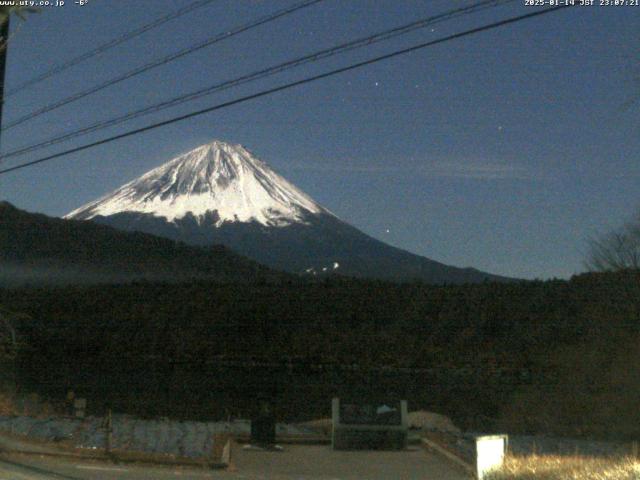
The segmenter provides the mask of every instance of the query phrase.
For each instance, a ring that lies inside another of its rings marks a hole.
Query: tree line
[[[177,284],[142,282],[120,285],[0,290],[0,304],[10,311],[26,314],[15,326],[25,346],[17,358],[20,385],[56,399],[70,387],[93,400],[96,408],[106,402],[131,413],[213,418],[235,408],[238,415],[246,414],[256,396],[270,391],[278,400],[283,418],[308,418],[327,413],[330,395],[398,395],[409,399],[412,408],[427,408],[450,414],[467,428],[499,428],[518,431],[604,436],[611,431],[620,435],[638,434],[632,405],[640,391],[640,375],[634,368],[640,336],[640,274],[636,269],[617,272],[584,274],[567,281],[557,280],[498,284],[435,286],[418,283],[402,284],[338,278],[312,283],[294,279],[276,284],[190,282]]]

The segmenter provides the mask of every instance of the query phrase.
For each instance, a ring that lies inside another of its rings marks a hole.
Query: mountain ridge
[[[273,271],[233,252],[221,245],[193,246],[141,232],[127,232],[97,223],[63,219],[23,211],[6,202],[0,203],[0,285],[40,284],[45,283],[67,284],[82,283],[115,283],[144,280],[165,282],[203,280],[226,282],[249,282],[287,279],[288,275]]]
[[[271,169],[243,146],[215,140],[171,160],[99,199],[70,212],[65,218],[88,220],[129,231],[140,231],[195,245],[221,244],[268,267],[293,273],[314,275],[332,272],[352,276],[398,281],[424,281],[432,283],[474,283],[488,281],[508,281],[512,279],[479,271],[473,268],[461,268],[447,265],[386,244],[367,235],[339,218]]]
[[[69,213],[64,217],[85,220],[98,216],[107,216],[127,211],[146,213],[165,218],[170,222],[185,217],[189,212],[197,218],[215,210],[218,215],[218,226],[225,222],[247,222],[254,221],[269,226],[278,226],[300,221],[305,212],[316,214],[331,213],[271,169],[242,146],[216,140],[183,154],[129,182],[113,192],[102,197]]]

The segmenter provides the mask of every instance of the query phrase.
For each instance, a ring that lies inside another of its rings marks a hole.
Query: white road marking
[[[83,465],[76,465],[77,470],[78,469],[90,470],[107,471],[114,471],[125,472],[129,471],[129,470],[125,468],[115,467],[103,467],[99,466]]]
[[[25,480],[29,480],[33,479],[33,477],[29,477],[25,475],[15,472],[11,471],[11,476],[7,476],[5,477],[3,472],[0,472],[0,480],[19,480],[23,479]]]

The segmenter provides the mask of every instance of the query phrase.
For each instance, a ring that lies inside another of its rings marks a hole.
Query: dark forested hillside
[[[169,223],[165,218],[131,212],[104,217],[95,217],[91,221],[128,231],[140,231],[194,245],[223,244],[236,252],[277,270],[300,274],[311,270],[321,275],[324,269],[332,271],[335,265],[341,275],[390,281],[420,281],[433,284],[453,284],[480,283],[488,281],[503,282],[514,281],[514,279],[491,274],[472,268],[459,268],[441,263],[386,244],[365,234],[354,227],[330,215],[309,215],[304,222],[270,229],[256,222],[246,223],[232,222],[217,225],[218,219],[214,214],[197,221],[193,214]]]
[[[135,279],[170,281],[203,278],[218,281],[254,281],[284,277],[254,262],[235,254],[223,246],[195,247],[141,233],[127,233],[108,227],[87,222],[58,219],[22,211],[5,202],[0,202],[0,285],[8,285],[42,283],[97,283],[129,281]]]
[[[629,436],[640,433],[633,403],[640,392],[640,374],[636,371],[640,356],[640,273],[634,272],[581,275],[569,281],[531,282],[438,287],[421,284],[396,284],[335,278],[313,284],[296,281],[274,284],[215,284],[203,282],[184,284],[135,283],[123,285],[45,289],[0,290],[0,304],[32,317],[19,326],[27,347],[19,357],[22,382],[51,396],[61,396],[70,385],[91,398],[96,406],[107,400],[121,410],[188,417],[217,416],[226,408],[243,415],[261,391],[276,395],[284,418],[300,418],[327,413],[330,396],[393,393],[408,398],[413,408],[432,408],[449,414],[468,427],[603,436],[607,431]]]

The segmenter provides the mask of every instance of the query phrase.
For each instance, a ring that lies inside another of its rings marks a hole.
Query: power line
[[[35,77],[22,83],[11,89],[6,93],[5,98],[13,95],[31,86],[35,85],[91,58],[105,52],[110,49],[135,38],[143,34],[168,22],[209,4],[218,0],[198,0],[193,3],[155,20],[134,30],[128,32],[99,46],[94,49],[79,55],[61,64],[55,66]]]
[[[90,88],[43,107],[21,117],[3,126],[0,131],[5,131],[48,112],[52,111],[126,80],[168,63],[226,39],[275,20],[325,0],[306,0],[291,6],[262,17],[252,22],[235,27],[199,43],[178,51],[137,68]]]
[[[485,0],[470,6],[456,9],[422,19],[397,27],[328,48],[233,79],[186,94],[140,109],[133,111],[112,119],[101,121],[77,130],[8,152],[0,156],[0,160],[13,157],[41,149],[50,146],[90,133],[175,106],[224,90],[274,75],[305,64],[317,61],[403,35],[424,27],[503,4],[510,3],[516,0]]]
[[[564,9],[571,5],[566,5],[555,7],[510,18],[454,34],[435,40],[419,44],[360,62],[275,87],[196,111],[110,137],[38,159],[1,170],[0,175],[89,149],[98,146],[165,126],[248,101],[336,75],[423,49],[428,47],[471,35],[494,29],[503,26]]]

